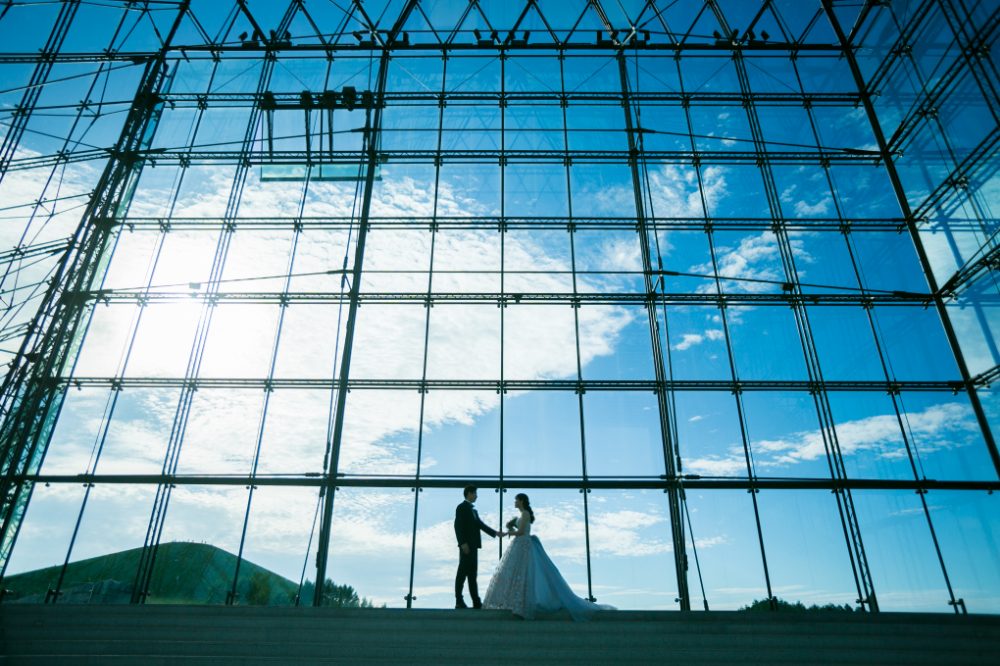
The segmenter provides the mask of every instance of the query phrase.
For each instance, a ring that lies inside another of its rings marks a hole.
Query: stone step
[[[811,636],[832,638],[848,636],[911,640],[943,636],[950,640],[1000,639],[1000,628],[979,626],[929,627],[898,624],[865,625],[789,623],[738,623],[734,622],[702,623],[625,623],[546,624],[526,622],[477,625],[473,632],[467,624],[441,622],[405,623],[348,621],[310,621],[290,622],[286,620],[250,624],[233,621],[205,623],[185,622],[158,623],[144,622],[103,622],[98,618],[91,618],[84,622],[40,621],[26,623],[6,622],[2,624],[3,635],[20,640],[50,636],[56,630],[63,638],[80,638],[118,634],[129,635],[139,632],[148,637],[179,634],[193,637],[206,634],[213,639],[232,636],[294,635],[303,639],[320,640],[327,636],[380,633],[389,639],[409,640],[428,632],[440,636],[458,636],[488,633],[504,640],[519,637],[526,639],[536,636],[587,637],[626,637],[637,640],[647,636],[681,638],[691,635],[743,636],[747,635],[789,637],[804,633]]]
[[[997,663],[993,655],[983,656],[958,653],[917,656],[892,650],[856,650],[846,649],[831,653],[814,650],[769,650],[665,649],[651,656],[624,655],[614,648],[598,652],[592,651],[581,657],[562,652],[527,651],[515,660],[511,654],[485,655],[482,650],[471,655],[466,651],[456,655],[410,653],[387,656],[374,649],[361,656],[335,654],[311,658],[288,650],[278,656],[217,655],[208,656],[195,654],[178,657],[150,653],[125,655],[109,654],[85,655],[26,655],[8,658],[8,666],[64,666],[67,662],[77,666],[99,666],[123,664],[142,664],[146,666],[193,666],[201,664],[216,666],[239,666],[273,664],[462,664],[474,663],[486,666],[507,666],[513,663],[529,666],[578,666],[582,664],[612,663],[616,666],[663,666],[667,664],[689,664],[695,666],[731,666],[735,664],[772,665],[785,663],[806,666],[860,666],[869,665],[917,666],[947,664],[951,666],[983,666]]]
[[[817,624],[796,622],[778,623],[771,622],[659,623],[602,623],[596,621],[584,624],[566,623],[499,622],[475,627],[460,623],[443,622],[341,621],[309,620],[295,621],[283,620],[247,623],[231,620],[210,623],[179,620],[168,622],[133,621],[86,618],[79,621],[39,620],[25,622],[6,621],[1,624],[4,635],[19,638],[45,637],[57,630],[67,637],[141,631],[146,635],[183,633],[188,636],[211,631],[215,636],[237,632],[251,636],[261,632],[277,632],[312,639],[333,633],[346,636],[354,632],[375,633],[390,633],[397,636],[416,636],[429,631],[437,635],[459,635],[486,632],[506,639],[516,636],[528,637],[536,635],[567,636],[626,636],[636,638],[644,636],[729,635],[763,635],[792,636],[804,632],[814,636],[847,636],[912,639],[940,635],[948,636],[949,640],[985,637],[1000,641],[1000,628],[979,625],[932,627],[897,624]]]
[[[616,666],[674,663],[707,664],[843,664],[849,662],[881,664],[995,664],[995,646],[1000,643],[1000,618],[993,616],[878,614],[617,612],[599,613],[591,623],[572,622],[566,614],[555,614],[534,622],[519,621],[504,611],[375,610],[262,607],[120,606],[31,606],[4,605],[0,607],[0,637],[9,666],[53,664],[177,664],[181,666],[279,663],[368,663],[465,664],[471,659],[483,664],[574,664],[611,662]]]
[[[7,654],[128,654],[151,651],[160,654],[256,654],[260,651],[280,650],[294,644],[299,654],[351,649],[363,653],[375,642],[382,649],[406,652],[411,650],[430,651],[442,648],[474,652],[486,645],[495,645],[506,651],[519,648],[587,651],[604,647],[609,643],[621,644],[627,652],[668,649],[699,649],[710,643],[713,648],[738,650],[751,646],[758,649],[837,650],[848,644],[859,650],[876,650],[884,648],[917,653],[950,652],[955,648],[953,639],[943,636],[889,640],[877,637],[796,635],[710,636],[695,634],[683,636],[591,636],[584,633],[569,637],[564,635],[524,637],[516,643],[494,640],[486,634],[464,635],[423,634],[402,636],[379,635],[377,642],[368,636],[348,635],[326,636],[319,640],[304,640],[300,635],[275,632],[268,635],[212,636],[185,634],[182,642],[176,636],[152,635],[148,634],[89,637],[69,637],[60,632],[59,637],[10,639]],[[996,640],[983,638],[964,642],[963,649],[987,651],[996,645]]]

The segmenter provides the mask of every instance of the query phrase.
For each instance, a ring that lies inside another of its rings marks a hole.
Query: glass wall
[[[0,13],[0,35],[19,35],[0,52],[4,237],[4,436],[3,586],[20,602],[112,601],[443,608],[452,606],[457,555],[452,522],[466,483],[479,485],[479,514],[494,527],[514,516],[513,496],[528,493],[537,518],[534,531],[576,594],[629,610],[723,610],[791,604],[868,611],[1000,613],[997,400],[989,385],[1000,375],[994,323],[997,299],[994,203],[1000,134],[992,44],[996,10],[944,0],[877,4],[696,2],[478,2],[372,1],[284,6],[196,2],[139,12],[129,3],[6,6]],[[486,538],[479,573],[484,588],[507,544]],[[114,24],[102,43],[78,36]]]

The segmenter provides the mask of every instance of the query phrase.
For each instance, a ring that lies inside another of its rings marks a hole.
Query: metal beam
[[[666,491],[673,488],[706,489],[755,489],[773,490],[792,489],[819,490],[939,491],[954,490],[993,492],[1000,490],[1000,481],[956,481],[876,479],[782,478],[755,477],[754,481],[746,478],[705,477],[694,475],[654,478],[617,477],[531,478],[484,476],[461,477],[405,476],[401,477],[338,475],[335,481],[337,487],[366,488],[462,488],[472,480],[481,488],[566,489],[588,488],[597,490],[646,489]],[[117,485],[121,484],[219,486],[270,486],[325,487],[329,482],[319,473],[274,476],[151,475],[55,475],[37,474],[18,477],[22,482],[31,483]]]

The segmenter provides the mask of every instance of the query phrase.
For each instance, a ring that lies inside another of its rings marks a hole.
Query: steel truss
[[[946,306],[995,274],[1000,257],[994,222],[980,205],[975,220],[949,221],[944,232],[981,231],[989,240],[948,279],[939,284],[919,233],[964,204],[999,168],[1000,130],[995,127],[953,164],[926,197],[911,205],[896,162],[915,155],[914,138],[927,126],[940,128],[940,107],[962,102],[961,83],[972,79],[999,124],[998,75],[987,54],[1000,34],[1000,9],[974,27],[953,0],[923,0],[899,27],[899,36],[866,80],[858,61],[860,47],[888,3],[866,1],[848,27],[834,0],[820,0],[811,23],[796,36],[768,0],[744,32],[730,25],[719,2],[706,0],[687,31],[673,31],[656,0],[645,3],[643,23],[616,29],[598,0],[580,4],[604,29],[586,37],[575,28],[560,38],[535,0],[528,0],[514,25],[464,44],[463,20],[481,8],[472,0],[451,33],[418,34],[408,23],[423,12],[418,0],[407,0],[399,16],[373,20],[356,0],[336,33],[321,32],[301,0],[292,0],[269,39],[243,0],[237,0],[229,25],[213,41],[197,22],[188,0],[176,4],[176,16],[158,51],[67,53],[61,50],[80,1],[64,2],[42,54],[0,53],[0,64],[30,63],[37,66],[0,147],[0,181],[7,172],[62,168],[69,163],[102,162],[105,168],[72,239],[21,247],[0,256],[0,262],[59,253],[59,261],[33,319],[4,329],[0,338],[23,340],[0,390],[0,581],[36,483],[82,484],[87,487],[80,518],[95,484],[145,484],[157,487],[131,601],[146,601],[173,489],[180,485],[245,485],[249,494],[237,562],[241,562],[251,505],[257,486],[316,487],[320,499],[315,579],[326,580],[336,491],[341,487],[460,488],[469,480],[422,475],[383,477],[345,474],[339,469],[347,396],[351,390],[418,390],[423,433],[424,401],[429,391],[572,391],[578,396],[583,470],[579,478],[521,478],[500,475],[476,478],[480,486],[506,492],[508,487],[579,489],[583,496],[587,550],[588,594],[590,598],[589,489],[660,489],[667,495],[679,608],[690,611],[685,489],[746,489],[753,505],[768,598],[775,605],[757,499],[758,490],[829,489],[835,496],[860,606],[877,613],[879,607],[852,490],[916,490],[933,537],[934,527],[924,494],[930,490],[995,491],[999,482],[931,480],[917,472],[900,397],[910,392],[966,393],[999,476],[1000,454],[977,391],[1000,379],[1000,364],[973,376]],[[514,293],[502,281],[516,271],[500,271],[500,292],[469,293],[438,290],[434,270],[411,272],[427,278],[427,287],[408,292],[371,292],[362,287],[368,234],[402,228],[426,230],[433,244],[442,229],[477,229],[498,231],[501,247],[512,229],[561,229],[570,232],[572,288],[563,293]],[[528,381],[501,375],[491,380],[440,380],[426,376],[431,307],[464,302],[497,306],[502,326],[507,309],[533,305],[570,305],[575,316],[577,369],[575,379]],[[86,387],[110,389],[112,415],[120,392],[135,388],[173,388],[179,394],[162,471],[157,475],[39,474],[67,390]],[[434,165],[469,164],[497,165],[502,183],[510,164],[563,165],[570,205],[566,218],[508,216],[501,200],[499,216],[456,218],[437,213],[437,179],[431,216],[381,217],[371,214],[374,185],[383,164]],[[346,304],[343,352],[335,378],[289,379],[274,376],[286,306],[282,308],[266,378],[202,378],[201,369],[215,306],[235,303],[269,305]],[[888,366],[882,341],[876,344],[885,379],[874,381],[825,380],[810,318],[816,307],[863,307],[875,341],[880,341],[873,306],[931,307],[938,313],[961,376],[951,381],[898,381]],[[15,156],[55,64],[130,62],[144,69],[117,144],[109,148],[64,149],[52,154]],[[114,377],[74,376],[74,364],[97,304],[148,307],[177,302],[198,303],[200,315],[183,378],[133,377],[124,368]],[[346,229],[357,236],[353,265],[325,272],[342,279],[340,292],[291,291],[295,249],[280,291],[222,290],[223,273],[233,238],[242,229],[284,229],[298,239],[313,229]],[[884,291],[842,284],[843,292],[817,291],[799,276],[794,234],[813,231],[839,232],[847,239],[868,232],[908,232],[927,280],[927,292]],[[658,478],[604,477],[587,472],[583,406],[586,391],[652,391],[656,396],[666,474]],[[742,394],[756,391],[804,392],[813,397],[830,478],[789,479],[757,476]],[[178,462],[197,390],[259,389],[264,395],[252,472],[235,476],[177,474]],[[498,90],[394,92],[386,81],[394,56],[422,56],[444,60],[476,55],[505,60],[523,54],[559,56],[560,90],[519,91]],[[122,230],[165,235],[179,229],[219,230],[209,280],[184,293],[174,286],[104,289],[103,278]],[[859,479],[848,476],[828,393],[883,392],[890,396],[905,443],[913,479]],[[332,398],[323,472],[276,476],[257,473],[269,397],[274,390],[325,390]],[[358,168],[356,209],[350,217],[305,216],[305,188],[297,215],[247,218],[240,208],[248,174],[256,166],[302,166],[306,188],[316,167],[347,164]],[[579,344],[580,308],[592,305],[643,306],[652,346],[654,381],[585,381]],[[677,427],[676,393],[691,391],[727,392],[734,396],[747,472],[739,478],[712,478],[684,473]],[[424,306],[423,372],[419,378],[378,380],[352,376],[350,364],[359,309],[370,303]],[[562,108],[562,150],[443,149],[443,114],[446,107],[530,108],[540,105]],[[808,378],[802,381],[757,381],[742,378],[734,361],[730,327],[734,310],[762,305],[791,308]],[[144,167],[179,167],[174,202],[190,166],[236,165],[224,214],[212,217],[131,216],[128,208]],[[670,305],[717,308],[729,357],[730,378],[716,381],[675,380],[669,340]],[[575,253],[577,232],[590,229],[635,231],[641,250],[642,291],[580,291]],[[877,96],[890,88],[937,14],[944,17],[962,54],[917,94],[896,96],[910,105],[890,135],[883,131]],[[770,294],[735,290],[717,263],[718,234],[727,231],[768,231],[775,239],[783,275]],[[628,58],[651,57],[679,72],[682,58],[709,56],[732,60],[739,91],[639,91],[630,77]],[[574,216],[569,169],[582,164],[628,165],[636,213],[613,219]],[[349,56],[370,57],[375,77],[370,90],[274,90],[272,76],[281,58],[335,59]],[[311,112],[363,111],[360,150],[273,149],[275,114],[296,114],[308,138]],[[157,125],[165,109],[190,109],[199,128],[207,109],[246,109],[248,120],[241,142],[225,145],[186,145],[152,148]],[[751,166],[762,174],[768,217],[714,217],[704,187],[707,168],[719,165]],[[663,277],[682,275],[664,267],[659,233],[667,231],[703,231],[712,256],[711,293],[670,293]],[[902,214],[899,218],[848,219],[832,171],[864,165],[884,168]],[[261,64],[254,91],[189,93],[172,90],[173,64],[182,60],[218,64],[238,58]],[[835,217],[799,219],[786,212],[773,168],[782,165],[818,166],[834,196]],[[621,108],[627,150],[569,150],[567,110],[579,106]],[[656,207],[648,169],[659,164],[692,167],[699,187],[702,216],[677,218]],[[385,108],[437,107],[436,149],[395,150],[383,148]],[[877,141],[875,149],[823,145],[815,108],[862,108]],[[696,110],[720,107],[744,112],[751,136],[730,149],[702,150],[692,121]],[[563,61],[580,54],[614,60],[619,89],[591,93],[566,90]],[[768,143],[757,109],[804,107],[813,139],[809,146]],[[826,93],[807,91],[800,74],[801,63],[836,55],[850,72],[856,91]],[[790,57],[800,90],[755,92],[746,65],[751,56]],[[644,127],[641,110],[659,106],[682,110],[689,150],[656,150],[645,146],[656,134],[675,134],[676,128]],[[530,11],[539,13],[548,30],[542,41],[530,42],[521,24]],[[193,20],[205,43],[174,44],[179,27]],[[408,608],[412,603],[419,492],[415,492]],[[810,32],[821,19],[836,33],[836,43],[810,42]],[[723,34],[691,38],[701,16],[712,17]],[[982,306],[1000,303],[997,294],[979,288],[973,306],[983,321]],[[289,37],[295,18],[306,18],[316,35]],[[758,39],[753,29],[774,20],[783,34]],[[955,597],[940,549],[936,550],[956,614],[965,602]],[[253,24],[252,37],[234,35],[237,18]],[[238,568],[226,603],[237,600]],[[367,27],[353,33],[348,18]],[[322,605],[322,585],[311,603]]]

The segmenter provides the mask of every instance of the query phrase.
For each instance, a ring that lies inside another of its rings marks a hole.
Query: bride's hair
[[[533,523],[535,519],[532,508],[531,508],[528,496],[523,493],[515,495],[515,499],[520,500],[524,508],[529,514],[530,522]]]

